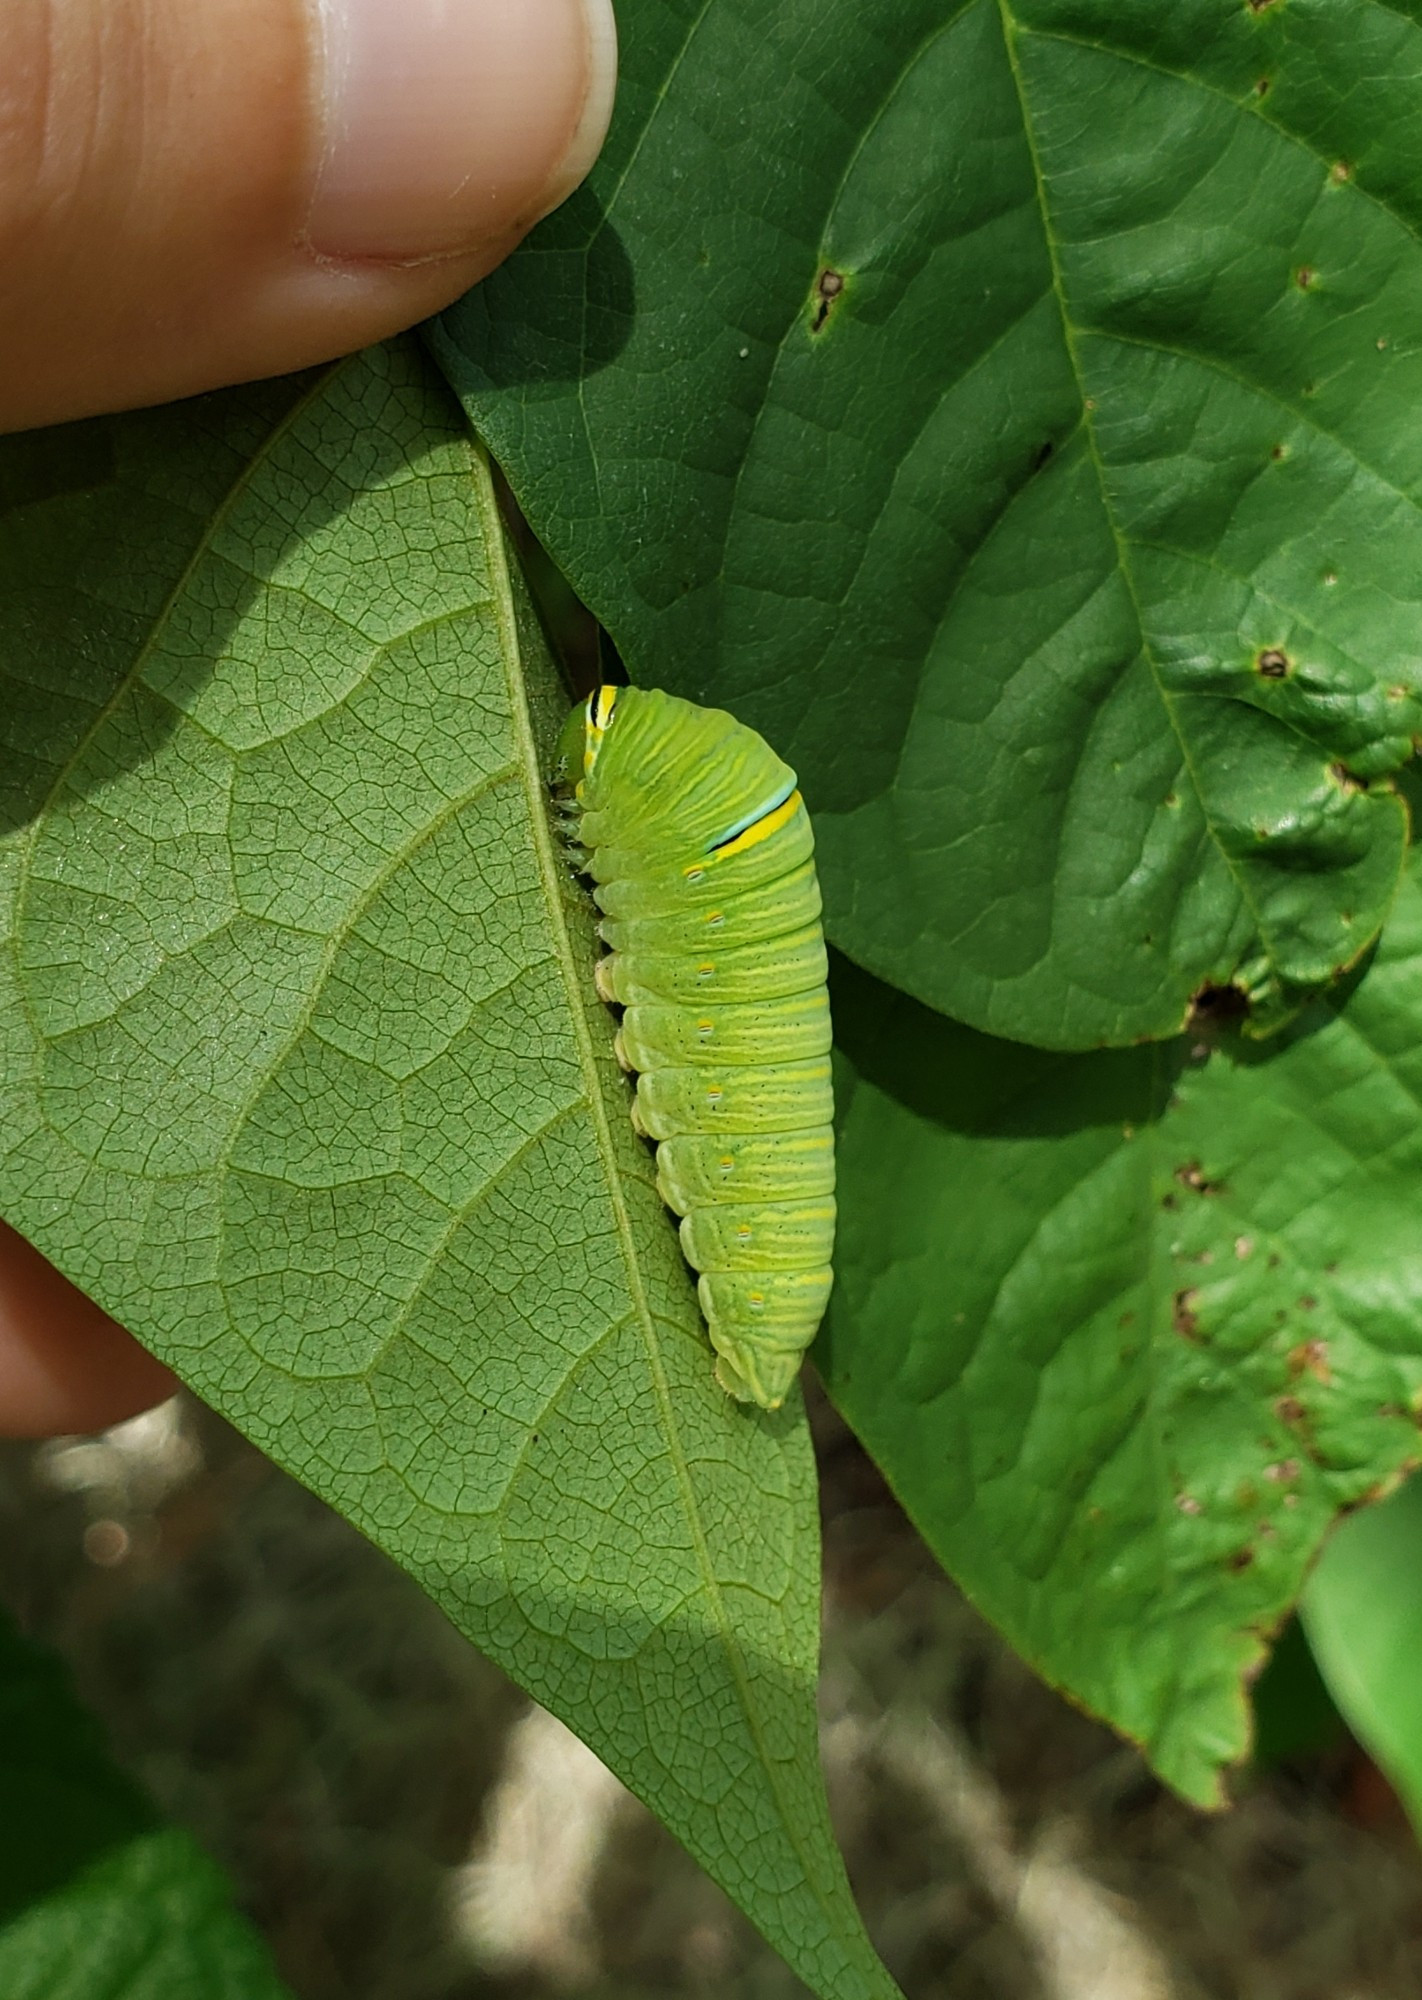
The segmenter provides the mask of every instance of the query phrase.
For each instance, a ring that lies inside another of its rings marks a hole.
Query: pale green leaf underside
[[[797,767],[816,825],[830,939],[880,977],[985,1030],[1044,1046],[1083,1048],[1175,1033],[1199,984],[1239,976],[1277,1011],[1357,957],[1382,922],[1401,867],[1406,817],[1385,783],[1422,727],[1422,466],[1415,413],[1422,400],[1422,24],[1416,8],[1367,0],[766,0],[624,0],[624,79],[611,143],[586,189],[436,327],[434,345],[542,537],[641,679],[732,708]]]
[[[1351,991],[1314,1005],[1274,1045],[1250,1046],[1230,1037],[1094,1056],[1056,1057],[976,1036],[849,970],[834,992],[843,1046],[839,1278],[819,1356],[830,1388],[937,1553],[980,1606],[1048,1678],[1140,1742],[1160,1772],[1192,1798],[1217,1797],[1220,1769],[1247,1749],[1246,1675],[1259,1664],[1334,1516],[1422,1457],[1422,872],[1415,857],[1373,964]]]
[[[813,1471],[801,1412],[766,1419],[734,1409],[716,1388],[695,1300],[612,1059],[610,1022],[591,994],[592,926],[548,829],[541,750],[565,705],[509,575],[487,468],[413,348],[397,346],[319,376],[20,443],[0,465],[9,510],[0,565],[0,657],[14,788],[1,864],[4,1213],[223,1412],[415,1574],[470,1637],[580,1733],[672,1827],[820,1995],[892,1993],[859,1930],[824,1814],[815,1738],[818,1560]]]

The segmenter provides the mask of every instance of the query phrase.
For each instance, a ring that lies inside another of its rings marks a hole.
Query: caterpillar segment
[[[775,1410],[789,1392],[829,1299],[835,1218],[829,1004],[811,825],[792,772],[756,733],[727,715],[654,690],[603,687],[573,711],[559,741],[553,781],[575,865],[592,878],[606,953],[596,968],[597,993],[623,1011],[616,1039],[617,1059],[638,1078],[631,1113],[636,1130],[657,1143],[657,1185],[663,1201],[679,1218],[682,1250],[694,1270],[722,1385],[735,1398]]]

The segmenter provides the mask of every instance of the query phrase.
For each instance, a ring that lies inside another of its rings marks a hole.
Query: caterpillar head
[[[553,791],[560,796],[572,796],[582,779],[588,730],[589,700],[583,700],[571,711],[560,733],[550,766],[550,784]]]
[[[564,725],[555,748],[550,775],[551,788],[560,795],[572,795],[591,772],[606,731],[612,720],[619,690],[614,686],[602,686],[574,708]]]

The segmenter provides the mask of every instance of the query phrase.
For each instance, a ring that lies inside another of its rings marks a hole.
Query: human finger
[[[360,347],[436,311],[490,270],[584,176],[601,143],[611,106],[617,62],[611,0],[0,0],[0,431],[162,401],[228,383],[285,372]]]
[[[155,1405],[177,1386],[171,1373],[6,1224],[0,1222],[0,1436],[36,1437],[97,1431]]]

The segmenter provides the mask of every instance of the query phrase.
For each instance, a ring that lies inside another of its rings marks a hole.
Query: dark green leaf
[[[1265,1666],[1251,1690],[1254,1729],[1252,1752],[1255,1765],[1265,1768],[1296,1759],[1313,1757],[1346,1741],[1345,1724],[1321,1674],[1299,1619],[1293,1616],[1284,1626]]]
[[[1219,1769],[1248,1748],[1247,1678],[1259,1665],[1334,1515],[1417,1459],[1422,1385],[1422,870],[1415,865],[1369,972],[1261,1049],[1220,1028],[1198,1042],[1066,1058],[1028,1050],[955,1027],[849,968],[834,991],[842,1045],[842,1213],[837,1286],[820,1355],[830,1389],[938,1554],[979,1605],[1048,1678],[1141,1743],[1160,1772],[1193,1799],[1216,1797]]]
[[[1421,727],[1422,465],[1412,415],[1422,397],[1422,27],[1411,9],[1361,0],[1171,0],[973,0],[625,0],[623,90],[610,146],[587,188],[434,330],[434,346],[543,540],[611,631],[636,678],[730,706],[796,763],[816,817],[831,937],[861,965],[974,1025],[1050,1047],[1084,1047],[1176,1032],[1199,986],[1239,978],[1269,1020],[1359,955],[1382,921],[1401,865],[1406,816],[1383,782]]]
[[[1304,1617],[1309,1640],[1332,1694],[1356,1737],[1370,1750],[1399,1793],[1417,1828],[1422,1829],[1422,1606],[1422,1482],[1414,1479],[1383,1503],[1366,1507],[1340,1526],[1326,1548],[1304,1598]]]

